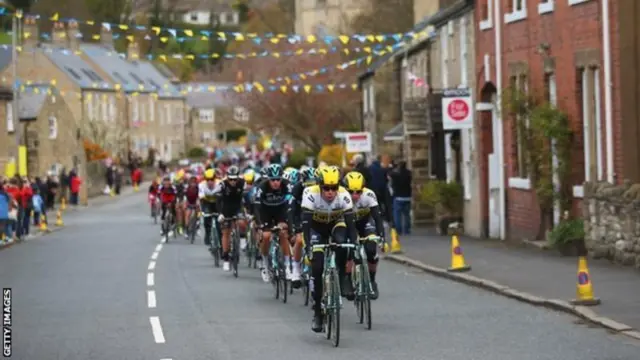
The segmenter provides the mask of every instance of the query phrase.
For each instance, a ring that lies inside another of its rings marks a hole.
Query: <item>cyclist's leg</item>
[[[203,212],[204,213],[208,215],[204,217],[203,223],[205,230],[205,236],[204,241],[205,245],[210,246],[212,241],[212,223],[214,220],[212,216],[210,216],[213,210],[211,205],[208,203],[203,203],[201,204]]]
[[[324,265],[324,252],[320,250],[313,251],[311,246],[321,244],[326,244],[328,240],[330,232],[325,228],[312,228],[310,234],[310,238],[307,244],[308,253],[311,254],[311,277],[313,285],[312,289],[313,307],[313,314],[312,330],[318,332],[322,330],[322,307],[323,287],[324,281],[323,277]]]
[[[373,290],[373,294],[372,299],[378,299],[379,293],[378,286],[376,280],[377,267],[379,259],[378,254],[378,245],[375,241],[370,241],[367,239],[369,236],[376,235],[376,229],[375,225],[368,221],[365,227],[363,239],[364,243],[364,247],[367,258],[369,273],[371,284]]]
[[[163,202],[161,204],[161,220],[164,220],[166,215],[167,207],[167,203]]]
[[[340,279],[341,291],[342,295],[346,297],[348,300],[352,300],[354,297],[353,287],[351,281],[350,273],[346,273],[346,264],[349,252],[347,249],[339,248],[335,250],[336,262],[336,266],[338,270]],[[332,237],[335,242],[339,244],[348,243],[346,223],[342,222],[336,222],[331,231]]]
[[[229,260],[230,245],[231,223],[228,221],[224,221],[221,226],[222,239],[221,237],[223,253],[222,257],[223,261],[228,262]],[[226,218],[230,218],[236,215],[236,211],[228,206],[224,206],[222,210],[222,215]]]

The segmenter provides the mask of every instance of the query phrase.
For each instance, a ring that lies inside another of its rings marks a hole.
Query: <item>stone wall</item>
[[[606,183],[587,183],[584,187],[583,214],[585,221],[585,242],[591,256],[595,258],[606,258],[621,264],[635,267],[640,269],[640,184],[633,184],[628,183],[619,186]]]

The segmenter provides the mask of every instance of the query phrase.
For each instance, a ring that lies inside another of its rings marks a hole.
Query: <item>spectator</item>
[[[58,193],[59,188],[59,184],[58,180],[53,172],[50,172],[47,178],[46,182],[47,188],[46,197],[44,197],[47,209],[54,209],[55,205],[55,200]]]
[[[12,236],[11,222],[9,216],[11,205],[11,197],[7,191],[7,184],[6,179],[2,179],[0,183],[0,233],[2,238],[6,239],[10,239]]]
[[[80,187],[82,183],[82,181],[74,169],[70,171],[69,175],[70,183],[70,204],[74,206],[77,206],[79,202],[79,195]]]
[[[41,195],[38,187],[34,187],[34,190],[32,198],[32,203],[34,222],[34,226],[39,226],[42,219],[46,224],[46,214],[45,203]]]
[[[17,228],[18,233],[18,237],[21,238],[25,236],[29,236],[30,232],[30,222],[32,207],[32,202],[33,192],[30,181],[25,177],[22,181],[20,185],[20,197],[19,212]]]
[[[392,221],[391,202],[391,197],[388,190],[388,170],[382,166],[380,155],[371,164],[369,167],[369,171],[371,178],[368,187],[375,192],[377,198],[378,198],[383,217],[390,222]]]
[[[390,173],[392,193],[393,193],[393,215],[395,227],[399,235],[411,233],[411,223],[410,216],[412,196],[412,173],[407,167],[405,161],[400,161],[397,168]]]
[[[121,185],[122,187],[123,175],[123,169],[121,168],[115,168],[114,166],[114,179],[115,193],[116,195],[120,195]]]

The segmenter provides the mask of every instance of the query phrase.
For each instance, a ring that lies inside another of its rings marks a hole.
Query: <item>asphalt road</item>
[[[625,337],[580,324],[572,317],[523,304],[463,285],[432,277],[400,265],[382,262],[380,278],[381,298],[374,303],[374,329],[368,332],[358,323],[351,303],[344,306],[341,347],[336,349],[322,336],[310,331],[311,314],[297,293],[287,305],[273,299],[271,286],[262,283],[257,271],[241,267],[238,280],[214,267],[212,258],[201,243],[192,245],[182,239],[160,246],[159,228],[153,225],[147,215],[144,195],[139,194],[119,201],[67,216],[65,229],[0,251],[0,285],[12,288],[12,312],[13,358],[33,360],[170,359],[176,360],[277,359],[318,359],[521,360],[638,360],[640,344]]]

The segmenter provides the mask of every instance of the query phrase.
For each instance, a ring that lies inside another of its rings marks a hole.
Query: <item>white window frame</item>
[[[48,137],[51,141],[58,138],[58,124],[57,119],[54,114],[48,117],[48,126],[49,132]]]
[[[439,30],[441,31],[440,35],[441,47],[440,45],[441,53],[441,60],[442,78],[441,80],[443,89],[449,87],[449,70],[448,72],[449,47],[448,45],[449,37],[444,27]]]
[[[455,166],[453,156],[453,152],[451,147],[451,143],[452,133],[445,133],[445,154],[446,176],[446,182],[455,182],[455,176],[454,172],[455,170]]]
[[[362,98],[363,114],[368,114],[369,110],[368,98],[369,100],[368,93],[369,89],[367,85],[363,85]]]
[[[200,109],[198,110],[199,122],[202,123],[215,123],[215,113],[214,109],[210,108],[206,108],[208,109]]]
[[[481,20],[479,24],[479,29],[483,31],[493,28],[493,4],[494,0],[487,0],[487,16],[486,18]]]
[[[527,0],[511,0],[513,5],[513,12],[504,14],[504,22],[508,24],[523,20],[527,18]],[[521,1],[521,8],[518,10],[516,6],[519,1]]]
[[[145,99],[140,99],[139,104],[140,119],[142,123],[146,123],[148,121],[146,111],[147,106],[146,108],[147,102],[142,100],[144,100]]]
[[[155,100],[153,96],[150,96],[148,101],[149,105],[148,111],[149,115],[148,117],[150,122],[155,122]]]
[[[374,85],[372,80],[371,82],[369,82],[367,86],[368,90],[367,97],[368,107],[369,105],[368,112],[371,113],[375,113],[375,90]]]
[[[13,103],[11,102],[7,102],[6,105],[6,116],[7,132],[10,133],[14,133],[15,131],[15,123],[14,118]]]
[[[460,86],[466,88],[468,85],[468,39],[467,28],[468,20],[465,16],[460,19]]]
[[[568,0],[568,5],[571,6],[582,4],[587,2],[591,0]]]
[[[531,190],[531,181],[529,177],[525,178],[517,176],[508,178],[508,184],[510,188],[518,189],[523,190]],[[524,84],[519,83],[522,81],[522,75],[518,75],[516,78],[516,87],[519,89],[524,86],[524,92],[528,94],[528,77]],[[528,119],[526,119],[525,127],[529,127]],[[526,159],[524,164],[518,163],[518,166],[526,166]],[[516,142],[517,140],[517,132],[516,134]],[[516,152],[516,158],[518,155]],[[520,161],[517,158],[516,161]]]
[[[538,13],[541,14],[549,13],[554,11],[555,0],[539,0],[540,2],[538,5]]]

